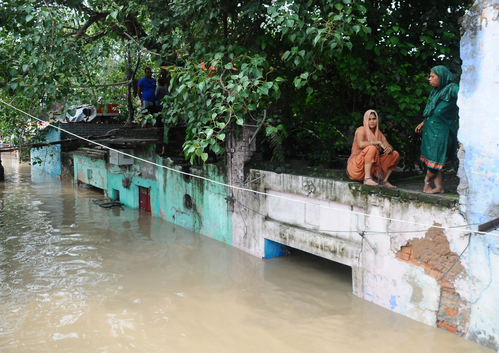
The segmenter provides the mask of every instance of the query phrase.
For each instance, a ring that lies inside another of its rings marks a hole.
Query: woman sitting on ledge
[[[391,174],[396,167],[399,161],[399,154],[387,141],[384,135],[379,131],[378,116],[375,110],[368,110],[364,115],[364,124],[356,130],[351,155],[348,161],[347,168],[347,174],[350,179],[358,181],[362,181],[366,185],[374,186],[379,185],[394,187],[388,180]]]

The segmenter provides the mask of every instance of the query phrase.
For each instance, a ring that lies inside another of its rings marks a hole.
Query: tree
[[[419,144],[412,130],[429,91],[424,78],[431,67],[438,63],[446,64],[459,73],[459,46],[458,19],[469,5],[468,0],[443,0],[438,2],[417,4],[407,0],[368,0],[364,1],[338,0],[298,0],[291,2],[283,0],[171,0],[165,3],[150,0],[138,1],[84,1],[80,0],[30,1],[11,0],[8,5],[3,4],[0,26],[0,85],[4,99],[11,99],[34,112],[53,102],[88,101],[96,104],[116,95],[116,89],[109,88],[109,76],[103,74],[103,67],[110,62],[117,62],[112,80],[127,81],[129,93],[140,56],[142,65],[166,66],[171,77],[170,93],[164,104],[168,124],[186,123],[187,137],[184,147],[185,156],[193,163],[206,161],[210,150],[216,154],[223,154],[226,137],[244,123],[265,124],[267,134],[280,134],[273,142],[278,142],[288,135],[287,155],[329,165],[335,160],[332,156],[348,152],[348,136],[352,127],[359,124],[364,111],[371,108],[379,110],[384,129],[410,162],[415,159]],[[11,126],[15,119],[3,117],[4,124]],[[129,94],[128,111],[133,112]]]

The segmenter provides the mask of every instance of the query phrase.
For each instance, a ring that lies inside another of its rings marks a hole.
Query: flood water
[[[296,251],[285,257],[263,260],[221,243],[193,233],[138,210],[99,207],[91,200],[105,197],[97,190],[84,187],[76,188],[27,165],[21,165],[10,155],[2,154],[6,182],[0,184],[0,352],[343,352],[405,352],[493,352],[442,330],[424,325],[356,297],[352,293],[350,268]]]

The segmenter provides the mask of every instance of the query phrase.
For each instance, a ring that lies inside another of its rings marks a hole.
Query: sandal
[[[387,181],[381,181],[380,184],[381,185],[392,188],[397,188],[394,185]]]
[[[364,179],[363,183],[364,185],[373,186],[378,186],[379,184],[373,180],[373,178],[369,177],[371,178],[368,178]],[[371,180],[371,181],[369,184],[368,181]]]

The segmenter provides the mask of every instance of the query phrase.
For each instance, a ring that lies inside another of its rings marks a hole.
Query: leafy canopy
[[[382,128],[395,147],[410,161],[416,159],[419,143],[413,131],[429,91],[425,78],[432,66],[443,63],[459,74],[459,19],[469,5],[469,1],[458,0],[418,3],[406,0],[298,0],[294,1],[274,0],[171,0],[167,2],[151,1],[11,0],[0,4],[0,78],[1,98],[35,115],[52,108],[55,102],[63,103],[66,108],[76,103],[99,104],[123,100],[123,108],[134,110],[129,101],[125,102],[135,71],[141,74],[145,65],[151,65],[157,74],[160,66],[167,67],[170,95],[165,98],[162,116],[170,125],[185,123],[187,135],[184,147],[185,156],[193,163],[206,161],[209,153],[224,154],[226,138],[244,124],[264,124],[271,146],[285,145],[281,157],[307,159],[313,163],[334,165],[335,156],[348,153],[348,137],[354,127],[359,125],[365,109],[376,109],[382,118]],[[0,133],[4,135],[18,134],[26,119],[2,104],[0,108]],[[281,139],[271,135],[279,132]]]

